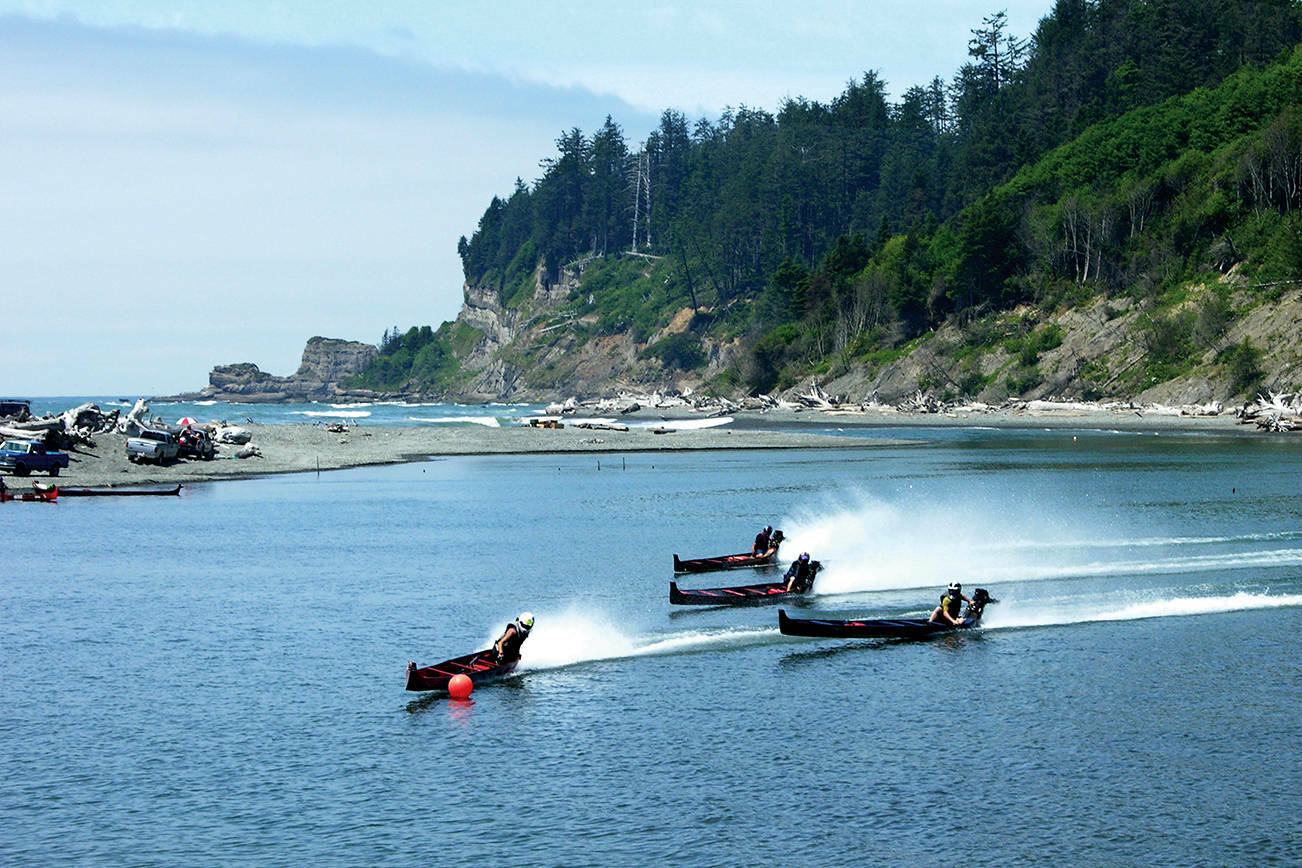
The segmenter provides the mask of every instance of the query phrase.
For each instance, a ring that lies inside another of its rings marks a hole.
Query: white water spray
[[[772,627],[760,629],[742,629],[690,630],[650,637],[632,637],[621,631],[608,619],[602,616],[570,611],[557,615],[539,615],[525,647],[522,667],[529,669],[551,669],[582,662],[705,651],[752,645],[774,640],[777,636],[776,616]]]
[[[1056,518],[1030,505],[1019,510],[976,503],[889,503],[860,494],[856,503],[797,514],[785,521],[784,562],[807,550],[825,565],[814,586],[816,596],[911,588],[942,588],[954,580],[973,586],[1032,580],[1255,569],[1302,565],[1302,547],[1271,545],[1297,541],[1298,532],[1197,537],[1121,536],[1109,529],[1084,528],[1075,517]]]
[[[1075,606],[1068,610],[1058,607],[1030,604],[1012,604],[1002,609],[998,606],[988,608],[982,622],[982,628],[990,629],[1045,626],[1108,621],[1121,621],[1210,614],[1248,610],[1290,608],[1302,606],[1302,594],[1275,595],[1240,592],[1228,596],[1184,597],[1137,602],[1118,606],[1114,604]]]

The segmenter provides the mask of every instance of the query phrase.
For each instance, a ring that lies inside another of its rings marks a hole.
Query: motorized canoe
[[[693,589],[680,589],[675,581],[670,581],[669,599],[671,604],[680,605],[743,605],[763,603],[803,596],[812,590],[813,581],[822,565],[816,561],[811,561],[812,572],[808,585],[800,590],[787,591],[785,581],[729,587]]]
[[[476,686],[506,676],[516,668],[520,658],[498,662],[489,648],[433,665],[419,668],[414,663],[409,661],[406,672],[406,691],[446,691],[450,680],[457,674],[466,674]]]
[[[60,493],[65,497],[92,497],[115,496],[178,496],[182,486],[179,484],[171,488],[160,489],[60,489]]]
[[[922,639],[941,634],[974,627],[979,624],[985,605],[999,601],[989,597],[986,589],[976,589],[962,621],[958,624],[935,622],[925,619],[866,619],[844,620],[790,618],[783,610],[779,610],[779,631],[785,635],[826,638],[863,638]]]
[[[690,572],[695,573],[740,568],[749,568],[769,565],[774,562],[783,538],[781,531],[776,531],[770,548],[757,556],[747,552],[728,555],[681,560],[676,553],[673,555],[674,571],[678,573]]]

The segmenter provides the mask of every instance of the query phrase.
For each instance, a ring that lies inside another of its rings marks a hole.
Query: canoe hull
[[[985,605],[999,601],[992,599],[986,590],[978,588],[974,594],[974,602],[969,605],[964,619],[957,624],[935,622],[925,619],[865,619],[843,620],[819,619],[798,619],[788,617],[784,610],[779,610],[779,630],[785,635],[825,638],[925,639],[937,635],[972,628],[979,624]]]
[[[772,564],[777,554],[776,548],[759,555],[752,555],[748,552],[722,556],[684,560],[679,558],[677,554],[673,555],[675,573],[696,573],[732,569],[761,567]]]
[[[877,638],[920,639],[975,626],[980,620],[965,621],[959,625],[937,623],[922,619],[863,619],[847,620],[803,619],[789,618],[783,610],[779,610],[779,628],[781,633],[787,635],[823,638]]]
[[[519,663],[519,658],[499,663],[494,661],[490,650],[486,649],[434,665],[418,668],[414,662],[408,663],[405,689],[409,691],[447,691],[448,683],[457,674],[466,674],[476,686],[501,678],[511,673]]]
[[[55,488],[47,492],[43,491],[26,492],[15,494],[7,491],[0,495],[0,502],[16,501],[23,502],[37,502],[56,503],[60,490]]]
[[[94,497],[117,496],[178,496],[182,486],[178,484],[172,488],[155,490],[127,489],[60,489],[60,493],[65,497]]]
[[[787,599],[805,597],[812,589],[813,581],[822,565],[817,562],[812,562],[813,574],[808,587],[801,590],[786,591],[786,582],[761,583],[741,586],[693,589],[680,589],[675,581],[670,581],[669,600],[672,605],[705,605],[710,606],[762,604]]]

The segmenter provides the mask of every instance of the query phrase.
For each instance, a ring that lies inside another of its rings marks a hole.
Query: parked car
[[[20,422],[25,421],[31,416],[30,409],[30,404],[27,400],[9,399],[0,399],[0,418],[13,418]]]
[[[6,440],[0,446],[0,470],[7,470],[18,476],[25,476],[32,472],[48,472],[50,476],[58,476],[61,469],[69,467],[69,456],[65,453],[46,450],[44,444],[20,440]]]
[[[159,464],[176,459],[178,456],[180,447],[176,436],[168,432],[144,429],[135,437],[126,440],[126,455],[131,462],[152,461]]]
[[[179,446],[179,456],[184,457],[191,457],[206,460],[212,459],[215,454],[215,448],[211,439],[205,430],[187,427],[177,435]]]

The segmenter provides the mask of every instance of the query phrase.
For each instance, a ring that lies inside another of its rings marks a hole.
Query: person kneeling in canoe
[[[960,583],[954,582],[949,585],[946,592],[942,595],[940,603],[933,611],[929,620],[934,623],[941,623],[953,625],[961,624],[963,620],[960,616],[963,602],[972,603],[971,599],[962,594],[962,588]]]
[[[767,552],[770,547],[773,530],[772,526],[766,526],[756,535],[751,552],[752,556],[758,556]]]
[[[786,581],[785,592],[803,593],[809,589],[814,578],[815,568],[808,552],[804,552],[793,562],[783,577]]]
[[[508,624],[503,634],[494,644],[491,650],[494,657],[498,662],[515,660],[520,657],[520,648],[534,626],[534,617],[531,612],[524,612],[516,619]]]

